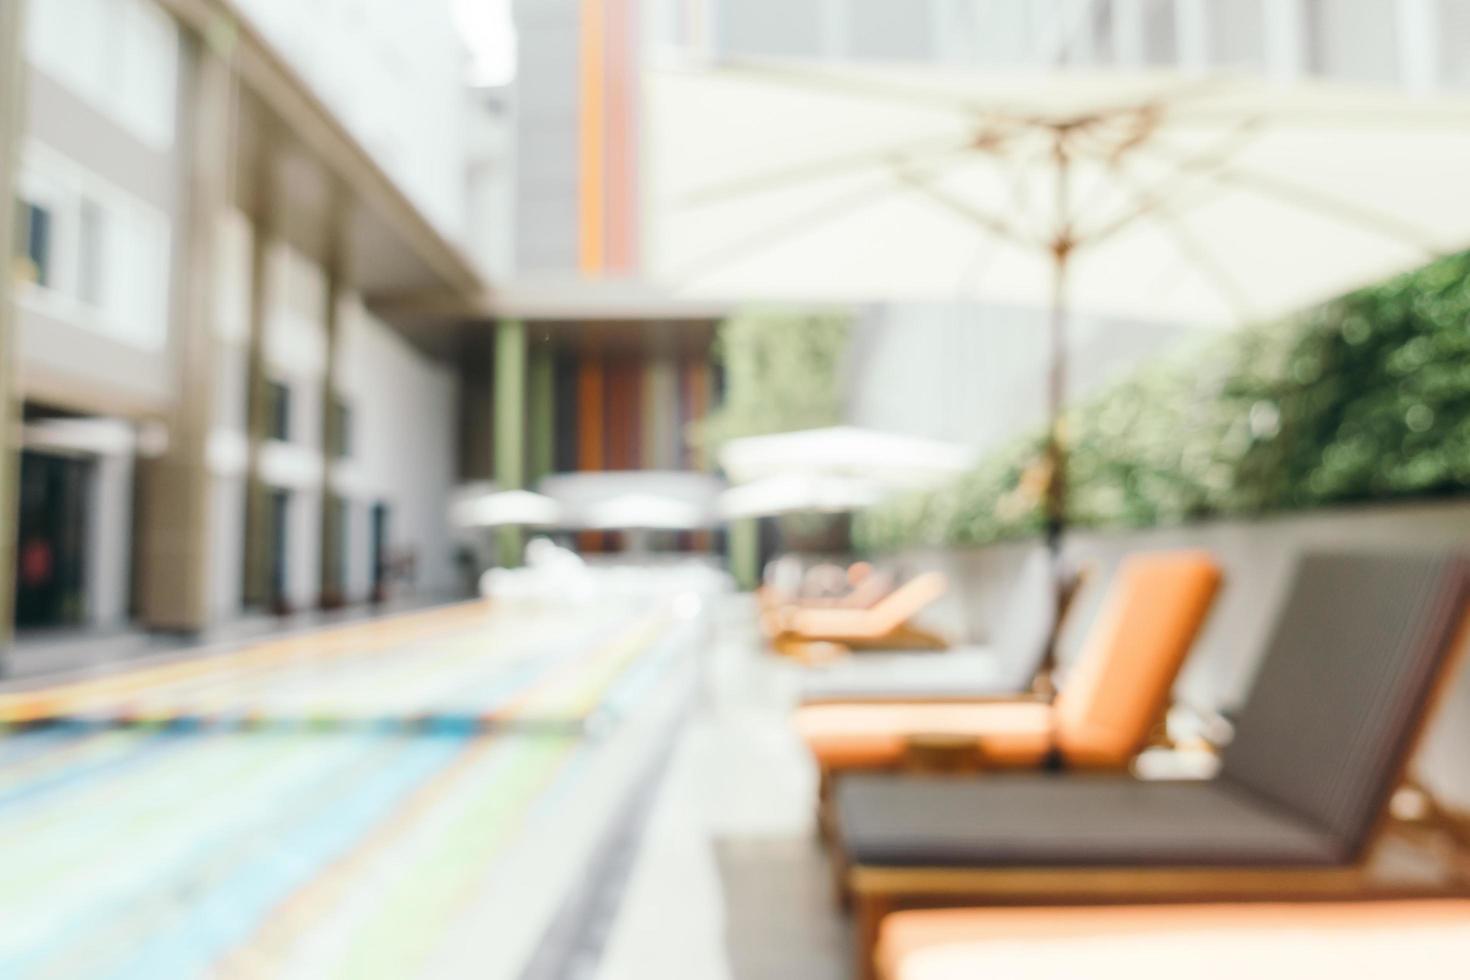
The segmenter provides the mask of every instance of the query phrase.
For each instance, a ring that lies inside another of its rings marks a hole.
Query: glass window
[[[268,385],[268,425],[267,434],[269,438],[281,441],[290,441],[290,411],[291,403],[289,386],[281,382],[271,381]]]
[[[333,456],[339,458],[345,458],[351,455],[352,447],[352,414],[350,406],[339,398],[332,401],[332,442],[330,449]]]
[[[176,93],[178,84],[178,27],[170,16],[148,0],[48,0],[29,5],[27,50],[36,65],[140,139],[161,150],[173,143]]]
[[[105,216],[102,206],[89,199],[82,199],[79,211],[79,243],[77,281],[77,297],[94,306],[101,306],[103,301],[103,265],[105,226]]]
[[[19,245],[17,260],[16,276],[19,280],[49,287],[52,282],[52,215],[49,208],[36,203],[21,199],[18,210],[18,231]]]

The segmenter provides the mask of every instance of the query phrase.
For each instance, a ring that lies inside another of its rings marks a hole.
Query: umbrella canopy
[[[844,513],[865,509],[881,501],[892,489],[874,480],[850,477],[791,474],[769,477],[729,489],[722,494],[719,501],[719,514],[729,520],[793,513]]]
[[[1055,549],[1065,522],[1066,450],[1059,420],[1066,393],[1066,330],[1069,310],[1198,325],[1224,325],[1279,314],[1470,245],[1470,197],[1458,189],[1470,165],[1470,101],[1413,99],[1390,92],[1335,84],[1279,84],[1246,77],[1135,73],[997,75],[939,69],[868,69],[781,62],[743,62],[709,68],[655,71],[647,81],[651,135],[651,267],[668,285],[698,294],[811,300],[973,297],[995,302],[1049,306],[1051,359],[1045,385],[1050,422],[1042,468],[1049,541]]]
[[[557,525],[562,520],[562,508],[555,499],[521,489],[483,494],[458,500],[452,506],[452,521],[462,527],[486,527],[509,526],[548,527]]]
[[[628,493],[586,505],[579,510],[574,526],[602,530],[686,530],[706,527],[712,522],[708,508],[674,497],[643,493]]]
[[[928,68],[874,69],[782,62],[739,62],[701,68],[651,70],[646,80],[650,167],[649,260],[656,277],[691,296],[844,301],[972,298],[1017,305],[1050,305],[1058,288],[1058,258],[1066,261],[1066,305],[1087,313],[1219,327],[1292,310],[1470,245],[1470,196],[1460,191],[1470,164],[1470,100],[1420,99],[1372,88],[1163,73],[986,73]]]
[[[734,439],[725,444],[719,452],[721,466],[734,483],[745,483],[777,477],[859,478],[882,486],[914,488],[928,486],[965,472],[974,462],[974,452],[967,447],[933,440],[848,426],[833,427]]]

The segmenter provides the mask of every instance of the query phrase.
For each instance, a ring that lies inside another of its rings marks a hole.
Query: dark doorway
[[[86,615],[85,577],[88,501],[93,473],[91,460],[26,451],[21,453],[15,623],[21,628],[81,625]]]
[[[290,611],[287,595],[287,546],[291,497],[289,491],[276,489],[270,492],[270,517],[269,598],[272,608],[280,612]]]
[[[325,511],[326,531],[324,535],[322,607],[330,609],[345,605],[348,586],[348,562],[351,521],[351,502],[344,497],[333,495]]]
[[[370,555],[372,578],[372,601],[381,602],[386,598],[389,573],[388,543],[390,511],[386,503],[378,502],[373,505],[371,513],[371,538]]]

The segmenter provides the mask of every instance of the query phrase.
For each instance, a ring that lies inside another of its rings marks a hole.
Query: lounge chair
[[[799,588],[793,591],[778,584],[780,576],[774,574],[754,592],[759,622],[766,640],[773,643],[782,630],[786,619],[794,609],[832,609],[858,611],[872,608],[894,591],[894,578],[889,572],[877,570],[868,562],[854,562],[846,571],[849,587],[843,594],[828,596],[804,596]]]
[[[917,905],[1254,898],[1389,893],[1444,883],[1386,879],[1370,860],[1430,707],[1467,635],[1470,564],[1457,557],[1316,554],[1302,558],[1217,778],[1197,781],[1144,781],[1124,775],[993,774],[977,779],[862,774],[843,781],[836,792],[845,880],[857,904],[862,962],[867,962],[878,923],[888,911]]]
[[[1006,598],[1006,611],[990,645],[978,647],[958,647],[936,656],[917,658],[904,654],[875,653],[859,658],[844,658],[809,671],[802,681],[801,700],[803,704],[824,702],[969,700],[1022,694],[1031,690],[1055,634],[1059,618],[1052,558],[1039,547],[1027,558]],[[1068,584],[1067,601],[1080,589],[1081,575],[1072,575]]]
[[[948,580],[942,573],[930,571],[912,578],[867,609],[806,608],[796,607],[783,610],[776,625],[773,646],[779,651],[797,654],[813,644],[823,644],[852,649],[942,649],[948,644],[944,639],[913,624],[912,619],[948,592]]]
[[[1122,768],[1144,748],[1167,708],[1172,685],[1219,589],[1220,571],[1212,559],[1201,551],[1136,554],[1123,562],[1104,609],[1089,634],[1075,669],[1055,702],[1017,697],[947,701],[818,703],[804,706],[796,711],[793,724],[814,755],[826,783],[838,772],[930,765],[947,755],[951,768],[990,769],[1037,768],[1049,762],[1087,768]]]
[[[897,913],[884,922],[876,950],[877,972],[885,980],[962,980],[1022,976],[1036,980],[1068,980],[1083,976],[1099,980],[1186,975],[1193,980],[1281,980],[1314,977],[1354,980],[1412,977],[1416,980],[1461,980],[1470,962],[1470,899],[1099,907],[954,909]]]

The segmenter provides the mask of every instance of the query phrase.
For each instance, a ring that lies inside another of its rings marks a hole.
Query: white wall
[[[86,566],[87,618],[90,625],[101,628],[122,627],[128,618],[131,575],[132,518],[134,455],[129,451],[99,455],[96,459],[90,501]]]
[[[175,97],[179,68],[178,30],[170,17],[149,0],[48,0],[27,4],[27,53],[31,61],[141,140],[162,151],[172,146],[175,133]]]
[[[846,380],[846,420],[856,425],[952,441],[986,449],[1045,421],[1045,387],[1048,358],[1047,319],[1044,311],[947,303],[914,303],[871,308],[855,327]],[[1198,341],[1200,333],[1170,326],[1074,317],[1069,324],[1069,391],[1074,398],[1086,394],[1173,345]]]
[[[341,322],[338,387],[352,414],[351,455],[337,464],[337,485],[352,502],[348,563],[349,599],[365,598],[370,582],[370,509],[376,501],[390,506],[389,537],[392,551],[412,551],[417,557],[417,579],[412,590],[424,595],[454,594],[459,587],[448,520],[448,501],[456,477],[457,380],[452,370],[415,350],[394,331],[350,300]]]
[[[520,0],[515,9],[519,46],[519,62],[515,98],[515,265],[519,272],[571,272],[578,267],[578,66],[579,8],[576,0]]]
[[[648,28],[654,49],[712,50],[723,55],[952,63],[986,67],[1139,64],[1190,69],[1226,68],[1326,75],[1331,78],[1422,88],[1470,86],[1462,29],[1467,20],[1463,0],[1108,0],[801,0],[652,0]],[[1442,48],[1412,56],[1401,47],[1405,23],[1426,23],[1425,44]],[[1427,60],[1434,60],[1429,79],[1423,78]]]
[[[21,309],[17,352],[24,397],[85,413],[140,415],[165,406],[171,394],[169,278],[173,224],[178,208],[179,153],[174,138],[180,45],[177,27],[148,0],[50,0],[28,5],[26,131],[18,193],[23,202],[45,210],[49,232],[44,281],[23,282],[17,296]],[[21,265],[22,279],[35,278],[29,265]]]
[[[347,294],[339,307],[338,389],[351,414],[348,458],[333,462],[337,489],[349,502],[344,597],[352,602],[368,600],[371,588],[370,509],[379,500],[390,506],[390,548],[418,555],[417,592],[433,595],[451,595],[458,587],[448,527],[447,502],[454,480],[457,392],[454,372],[415,350],[393,330],[367,313],[355,295]],[[325,282],[319,267],[289,247],[277,242],[266,258],[264,357],[268,376],[291,390],[290,440],[263,443],[259,462],[261,478],[268,486],[291,491],[287,533],[286,598],[295,608],[311,608],[318,602],[321,583],[323,378],[326,365]],[[220,285],[214,323],[219,343],[209,460],[213,479],[211,523],[211,613],[217,621],[240,614],[244,555],[249,300],[253,230],[244,216],[235,211],[221,224],[218,272]]]
[[[466,54],[455,30],[447,0],[313,0],[237,0],[241,8],[373,156],[442,231],[455,239],[465,238],[465,169],[463,76]]]

